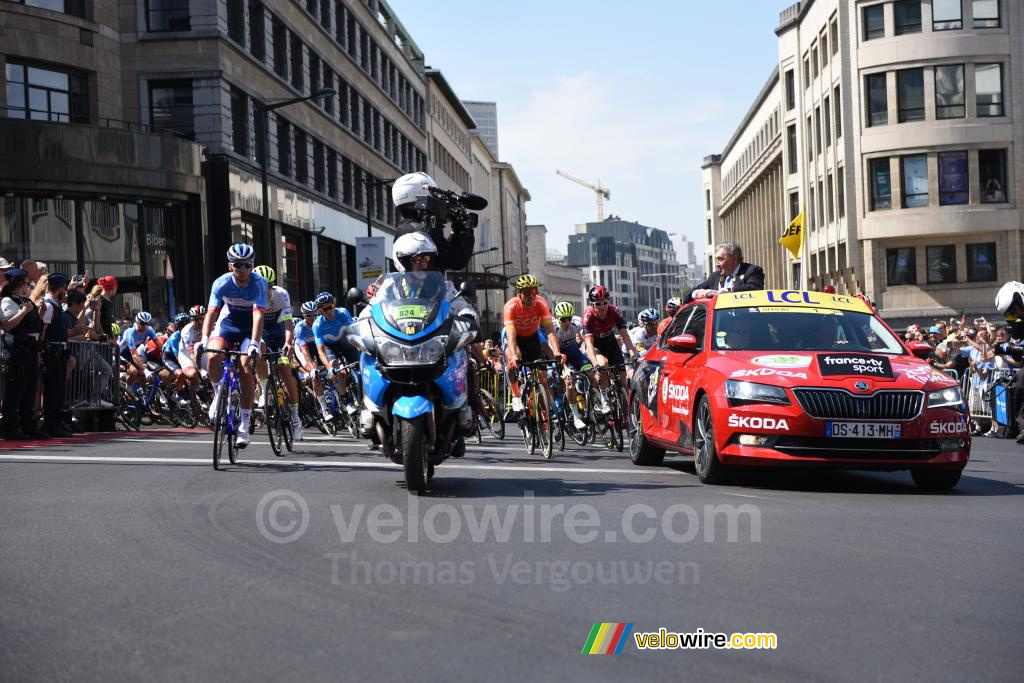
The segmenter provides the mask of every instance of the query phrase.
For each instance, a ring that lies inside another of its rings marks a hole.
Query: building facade
[[[443,188],[463,192],[473,192],[471,171],[472,139],[471,131],[477,127],[472,117],[457,97],[439,69],[428,68],[425,73],[427,85],[428,139],[430,167],[429,175]]]
[[[545,297],[552,309],[558,301],[568,301],[573,305],[577,315],[582,315],[585,296],[583,281],[583,272],[580,268],[569,266],[562,260],[553,260],[547,249],[546,236],[547,230],[545,225],[527,225],[528,271],[537,277],[541,283],[540,294]]]
[[[114,274],[119,280],[118,313],[145,308],[164,321],[177,307],[198,301],[206,294],[203,260],[194,258],[193,245],[202,245],[206,229],[203,209],[205,188],[201,173],[202,147],[186,137],[125,114],[124,102],[135,85],[123,67],[122,21],[117,0],[99,0],[89,3],[0,3],[0,113],[0,255],[15,262],[28,258],[45,262],[50,272],[88,273],[91,278]]]
[[[499,158],[499,151],[497,121],[497,104],[492,102],[464,100],[463,103],[476,122],[476,128],[473,133],[479,136],[488,147],[495,159]]]
[[[609,290],[613,303],[620,308],[628,320],[636,320],[639,311],[649,307],[662,311],[667,298],[681,296],[680,269],[670,235],[662,229],[648,227],[610,215],[603,221],[576,225],[576,233],[569,236],[569,251],[567,265],[584,270],[584,287],[600,284]]]
[[[763,226],[768,250],[777,249],[776,241],[787,221],[803,207],[806,213],[802,284],[810,288],[834,285],[841,291],[865,293],[876,301],[884,317],[897,323],[929,316],[991,313],[994,290],[1005,280],[1022,279],[1022,228],[1018,200],[1022,188],[1022,58],[1021,5],[1010,0],[902,0],[896,1],[806,0],[782,11],[778,28],[779,64],[770,88],[758,97],[754,110],[779,109],[778,133],[752,151],[732,149],[720,161],[722,203],[715,205],[714,156],[705,159],[705,190],[711,189],[711,208],[705,207],[715,241],[731,240],[756,229],[757,222],[728,223],[729,189],[756,178],[774,188],[769,204],[783,207],[782,220]],[[733,140],[756,138],[759,118],[747,116]],[[750,260],[771,256],[755,247]]]

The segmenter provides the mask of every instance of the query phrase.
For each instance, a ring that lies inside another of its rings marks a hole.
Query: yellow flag
[[[794,259],[800,258],[802,247],[804,227],[804,214],[802,210],[788,225],[778,242],[789,251]]]

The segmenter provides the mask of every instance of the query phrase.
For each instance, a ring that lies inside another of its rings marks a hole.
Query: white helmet
[[[428,175],[423,172],[414,172],[402,176],[395,181],[392,186],[392,197],[394,205],[399,208],[407,204],[412,204],[419,197],[428,195],[427,187],[437,187],[437,183]]]
[[[410,232],[395,239],[393,246],[393,257],[399,271],[405,272],[408,267],[404,260],[415,255],[427,253],[437,255],[437,247],[431,238],[423,232]]]
[[[995,299],[995,305],[1000,315],[1005,315],[1015,304],[1024,308],[1024,283],[1015,281],[1011,281],[1004,284],[997,293]]]

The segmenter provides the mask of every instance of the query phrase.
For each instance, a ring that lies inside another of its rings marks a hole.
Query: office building
[[[463,103],[477,124],[474,134],[479,136],[485,143],[495,159],[499,159],[499,152],[497,122],[497,106],[495,102],[488,102],[464,100]]]

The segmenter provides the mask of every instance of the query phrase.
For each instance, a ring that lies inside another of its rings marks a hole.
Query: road
[[[209,433],[150,432],[15,449],[1,441],[0,612],[0,678],[7,681],[47,679],[248,680],[540,680],[817,679],[1019,680],[1022,665],[1024,533],[1024,449],[1010,442],[977,438],[970,468],[953,494],[919,494],[907,473],[775,472],[747,476],[731,487],[702,486],[682,457],[661,468],[635,469],[624,455],[603,450],[568,451],[549,461],[526,455],[516,439],[471,446],[466,457],[439,467],[432,495],[415,501],[403,488],[400,470],[348,438],[308,440],[288,458],[274,458],[265,440],[252,444],[239,466],[215,473],[209,465]],[[579,654],[595,622],[631,622],[635,632],[775,633],[777,649],[640,651],[632,638],[617,657],[584,657]],[[505,529],[482,526],[489,515]]]

